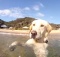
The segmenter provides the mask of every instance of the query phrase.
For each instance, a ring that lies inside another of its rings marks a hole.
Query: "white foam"
[[[17,33],[19,34],[15,33],[12,33],[0,32],[0,34],[11,35],[27,35],[29,34],[25,34],[19,33],[21,34]]]

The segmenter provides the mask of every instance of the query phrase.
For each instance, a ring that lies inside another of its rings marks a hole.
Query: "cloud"
[[[44,6],[41,2],[40,5],[41,7],[45,7]]]
[[[39,11],[41,7],[43,7],[45,6],[41,3],[34,5],[33,8],[35,11]]]
[[[32,16],[32,17],[36,15],[38,17],[43,17],[45,15],[42,13],[37,12],[39,13],[35,12],[40,10],[40,6],[39,5],[35,5],[32,7],[27,7],[21,8],[19,7],[7,9],[0,10],[0,16],[6,16],[16,18],[22,18],[28,16]],[[34,12],[34,10],[35,10],[35,11]]]
[[[11,8],[13,9],[9,9],[11,10],[11,14],[9,16],[13,17],[17,17],[17,18],[21,17],[19,18],[24,17],[24,14],[22,12],[24,11],[20,8]]]
[[[4,16],[15,17],[23,17],[22,10],[19,8],[11,8],[13,9],[8,9],[0,10],[0,16]]]
[[[41,19],[42,20],[40,17],[36,17],[35,19]]]
[[[40,6],[39,5],[35,5],[34,4],[33,9],[37,11],[40,10]]]
[[[29,12],[30,8],[29,7],[25,7],[24,10],[28,10]]]
[[[39,12],[38,14],[37,12],[37,16],[42,17],[46,16],[44,14]]]
[[[5,16],[10,14],[12,12],[10,10],[6,9],[4,10],[0,10],[0,15]]]

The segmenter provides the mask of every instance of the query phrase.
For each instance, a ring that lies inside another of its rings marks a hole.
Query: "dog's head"
[[[30,37],[33,38],[38,39],[42,38],[46,38],[48,34],[49,34],[52,29],[52,28],[48,22],[43,20],[34,20],[31,25],[30,28]]]

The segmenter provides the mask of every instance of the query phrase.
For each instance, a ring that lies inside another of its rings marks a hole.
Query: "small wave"
[[[4,32],[0,32],[0,34],[11,35],[24,35],[28,36],[28,34],[22,33],[10,33]]]

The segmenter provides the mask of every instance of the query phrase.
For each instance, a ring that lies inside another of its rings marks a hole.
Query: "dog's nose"
[[[37,35],[37,32],[34,30],[32,30],[31,33],[33,36]]]

